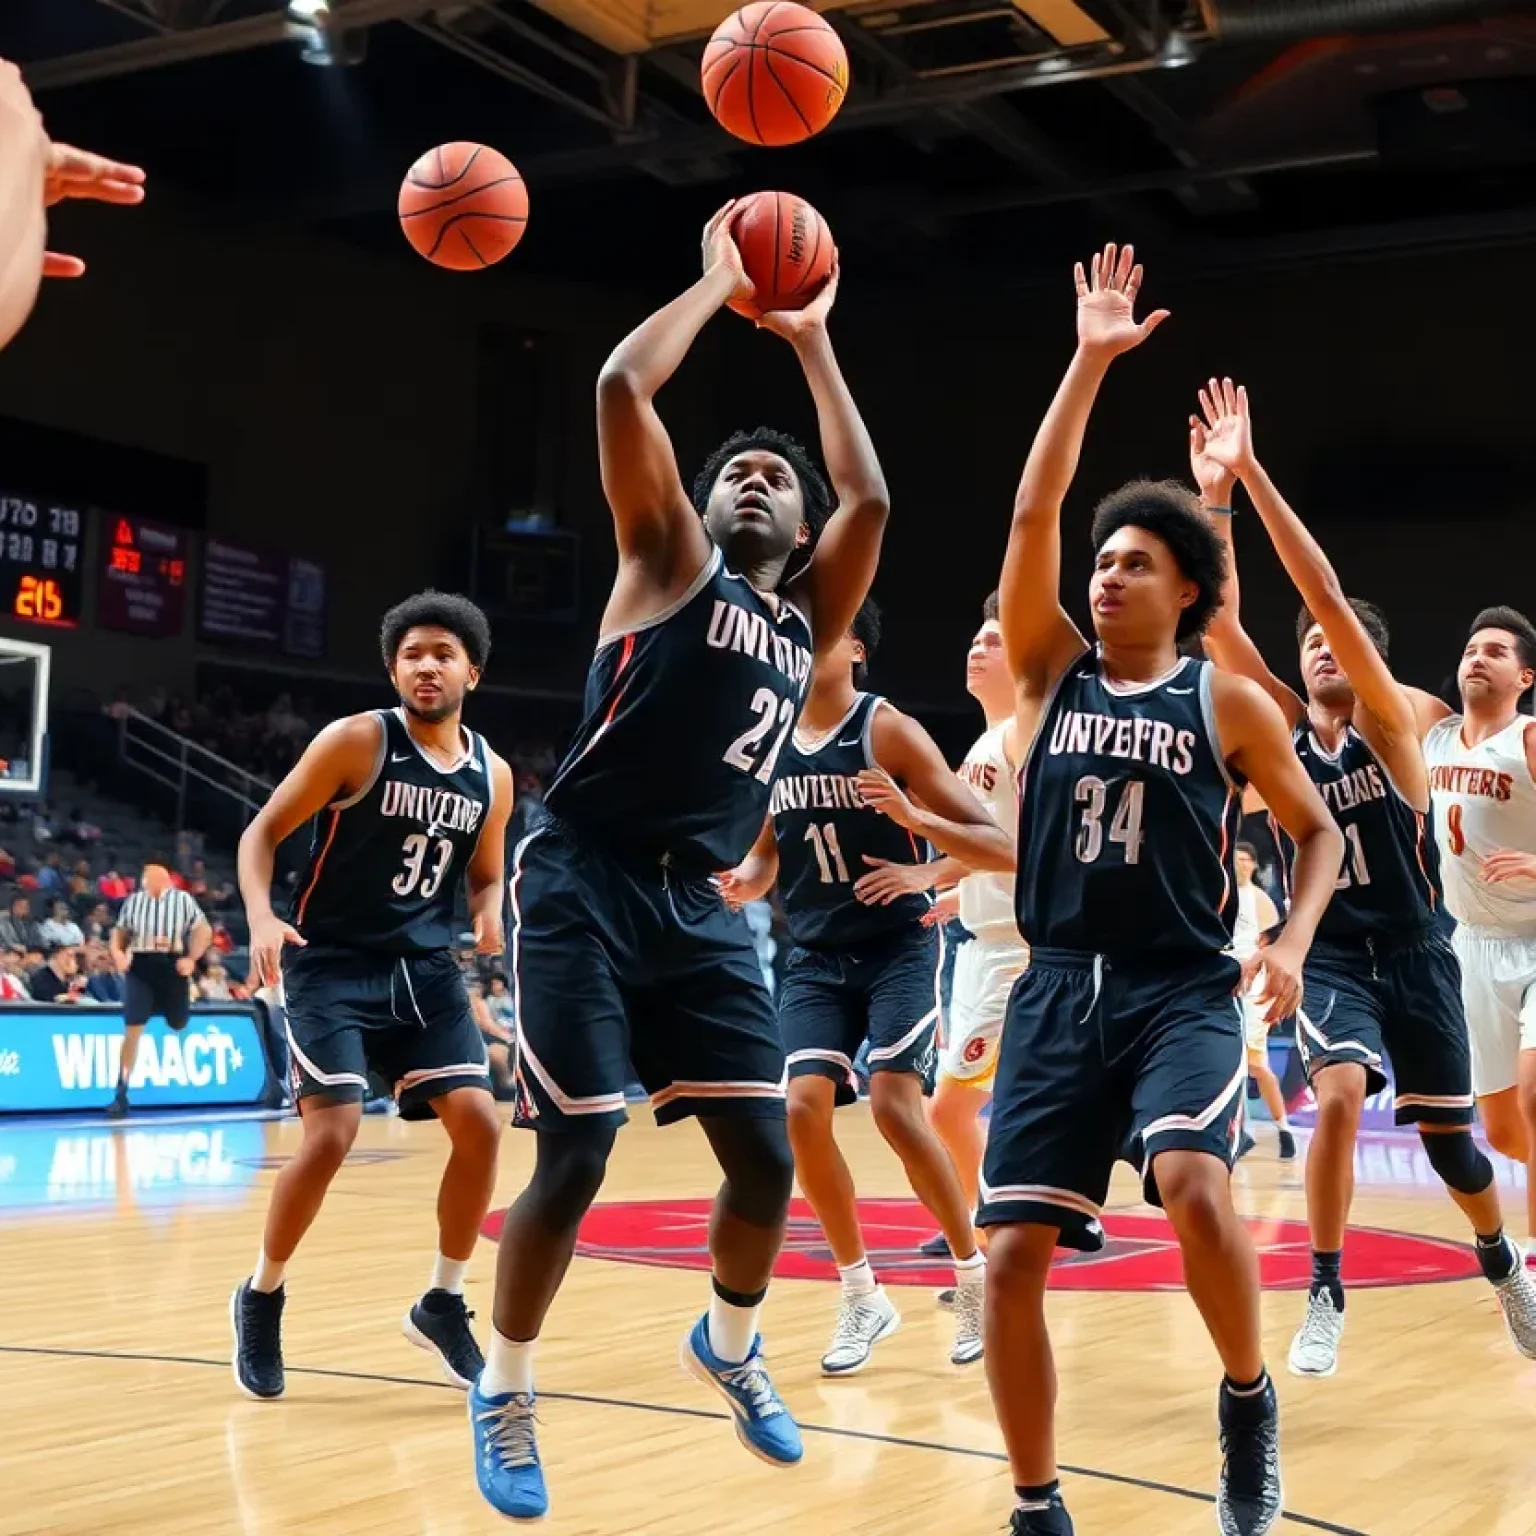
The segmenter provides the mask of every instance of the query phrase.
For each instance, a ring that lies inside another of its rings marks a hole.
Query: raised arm
[[[509,764],[493,753],[488,767],[493,779],[492,810],[480,831],[477,843],[466,870],[466,893],[477,953],[499,955],[504,951],[503,915],[506,898],[505,871],[506,831],[514,807],[514,780]]]
[[[1212,696],[1218,735],[1229,766],[1253,783],[1296,848],[1289,914],[1283,936],[1245,963],[1244,984],[1262,967],[1265,977],[1266,1020],[1273,1024],[1294,1012],[1301,995],[1301,971],[1319,921],[1334,892],[1344,853],[1344,839],[1291,745],[1289,729],[1276,703],[1251,680],[1216,672]]]
[[[876,569],[890,507],[888,489],[873,443],[841,372],[826,323],[836,296],[840,275],[837,265],[816,299],[802,311],[765,314],[759,324],[790,341],[801,364],[817,410],[822,455],[837,503],[820,535],[808,566],[793,582],[793,595],[807,606],[819,651],[830,647],[844,635],[867,595]]]
[[[358,791],[373,776],[382,746],[383,725],[374,715],[356,715],[334,722],[320,731],[241,836],[237,859],[238,880],[249,923],[252,964],[266,985],[275,987],[280,977],[280,953],[284,943],[303,945],[304,941],[292,926],[275,917],[270,903],[276,848],[292,833],[324,809]]]
[[[642,562],[651,578],[664,585],[680,574],[691,576],[709,555],[708,537],[681,481],[672,443],[655,409],[654,398],[675,373],[706,323],[734,296],[752,291],[728,227],[733,204],[727,204],[708,222],[703,237],[704,275],[686,291],[650,317],[620,343],[601,370],[596,393],[602,484],[614,518],[621,563]]]
[[[1233,497],[1236,487],[1236,474],[1208,451],[1210,427],[1199,415],[1190,416],[1190,464],[1208,519],[1226,546],[1227,555],[1226,577],[1222,589],[1221,602],[1203,638],[1207,655],[1220,669],[1247,677],[1264,689],[1280,708],[1287,722],[1294,727],[1305,714],[1305,702],[1269,668],[1263,656],[1242,624],[1240,614],[1240,594],[1233,529]],[[1199,398],[1210,422],[1217,420],[1214,399],[1220,396],[1219,384],[1212,379],[1209,392],[1202,390]]]
[[[876,713],[871,732],[872,757],[878,766],[861,772],[858,783],[864,801],[972,870],[1010,872],[1016,867],[1013,837],[995,823],[988,812],[949,767],[933,740],[918,722],[889,706]]]
[[[1016,684],[1028,734],[1032,734],[1033,714],[1067,665],[1087,644],[1060,604],[1061,506],[1075,475],[1091,410],[1112,359],[1140,344],[1168,315],[1159,310],[1137,324],[1133,310],[1143,274],[1129,245],[1119,255],[1112,244],[1092,258],[1089,276],[1080,263],[1076,267],[1078,349],[1037,433],[1017,491],[1000,585],[1000,620],[1007,662]]]
[[[1414,704],[1397,680],[1351,606],[1331,562],[1259,462],[1254,447],[1247,391],[1225,378],[1209,403],[1213,419],[1206,450],[1241,480],[1285,568],[1314,619],[1320,625],[1334,659],[1349,680],[1360,706],[1371,715],[1380,738],[1372,745],[1389,751],[1405,742],[1415,742],[1416,773],[1406,755],[1403,764],[1417,780],[1417,794],[1409,782],[1401,786],[1416,802],[1427,798],[1427,781],[1416,745],[1418,733]]]

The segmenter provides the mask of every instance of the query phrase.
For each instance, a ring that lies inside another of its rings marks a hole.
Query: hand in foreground
[[[1243,963],[1235,995],[1248,995],[1256,978],[1262,973],[1260,992],[1255,1000],[1267,1025],[1274,1025],[1294,1014],[1301,1003],[1303,994],[1302,969],[1305,955],[1283,937],[1271,944],[1258,950]]]
[[[65,200],[91,200],[122,206],[134,206],[143,201],[145,194],[145,174],[142,169],[60,143],[49,143],[47,153],[44,194],[45,205],[51,207]],[[77,257],[49,251],[44,256],[44,277],[73,278],[81,276],[86,271],[85,263]]]
[[[713,878],[725,907],[732,911],[739,911],[750,899],[747,895],[739,869],[731,869],[719,873]]]
[[[723,270],[732,275],[734,285],[727,299],[750,299],[755,291],[754,285],[746,275],[741,255],[735,241],[732,226],[737,203],[734,199],[729,201],[711,217],[704,229],[702,239],[702,257],[704,274],[709,275],[718,270]]]
[[[1080,262],[1073,268],[1077,295],[1077,326],[1080,349],[1113,358],[1140,345],[1171,313],[1157,309],[1138,324],[1133,315],[1143,276],[1143,268],[1134,261],[1134,246],[1127,245],[1122,251],[1111,243],[1091,260],[1088,275]]]
[[[1487,883],[1500,883],[1520,879],[1536,880],[1536,855],[1501,848],[1488,855],[1482,862],[1478,878]]]
[[[895,863],[864,854],[864,862],[873,868],[855,881],[852,888],[856,900],[866,905],[886,905],[906,895],[915,894],[928,889],[931,879],[922,864]]]
[[[1213,379],[1198,394],[1204,421],[1194,416],[1190,417],[1192,462],[1197,431],[1202,433],[1201,455],[1213,472],[1240,479],[1256,462],[1248,397],[1245,387],[1234,386],[1232,379]]]
[[[290,924],[270,913],[251,922],[249,947],[252,965],[264,985],[276,987],[281,979],[281,951],[286,944],[305,948],[306,942]]]
[[[840,262],[835,252],[832,267],[815,298],[802,309],[777,311],[763,314],[757,321],[758,327],[781,336],[793,344],[817,332],[825,330],[829,314],[836,300],[840,279]]]
[[[490,915],[482,914],[475,917],[472,925],[475,953],[485,955],[502,955],[505,950],[505,940],[500,915],[496,914]]]

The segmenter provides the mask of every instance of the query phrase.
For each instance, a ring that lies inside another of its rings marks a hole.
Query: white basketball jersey
[[[1004,741],[1011,719],[986,731],[969,750],[958,774],[997,823],[1013,837],[1017,835],[1018,803],[1016,774],[1005,753]],[[1022,945],[1014,910],[1015,875],[1010,872],[970,873],[959,882],[959,914],[963,925],[978,938],[1010,945]]]
[[[1259,948],[1260,927],[1258,912],[1258,888],[1252,881],[1247,884],[1237,884],[1238,906],[1233,928],[1232,951],[1238,960],[1245,960]]]
[[[1461,716],[1448,717],[1431,728],[1424,741],[1446,904],[1458,922],[1495,934],[1512,937],[1536,937],[1536,879],[1487,883],[1478,878],[1483,859],[1498,848],[1536,854],[1536,790],[1526,760],[1524,737],[1530,717],[1522,715],[1502,730],[1472,748],[1463,742]]]

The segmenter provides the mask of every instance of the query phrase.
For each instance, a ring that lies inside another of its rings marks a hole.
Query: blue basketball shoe
[[[684,1370],[723,1396],[732,1410],[737,1436],[748,1450],[772,1466],[788,1467],[799,1463],[804,1455],[800,1430],[772,1385],[763,1362],[761,1337],[756,1337],[746,1361],[733,1365],[716,1357],[709,1346],[707,1314],[699,1320],[681,1342],[680,1360]]]
[[[549,1501],[535,1437],[535,1395],[511,1393],[494,1396],[483,1395],[477,1381],[468,1394],[468,1410],[474,1436],[477,1483],[484,1498],[501,1514],[515,1520],[538,1520],[547,1513]]]

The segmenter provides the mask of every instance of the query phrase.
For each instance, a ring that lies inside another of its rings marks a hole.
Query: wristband
[[[1233,506],[1227,505],[1218,505],[1206,503],[1203,509],[1208,513],[1213,515],[1231,517],[1235,515]]]

